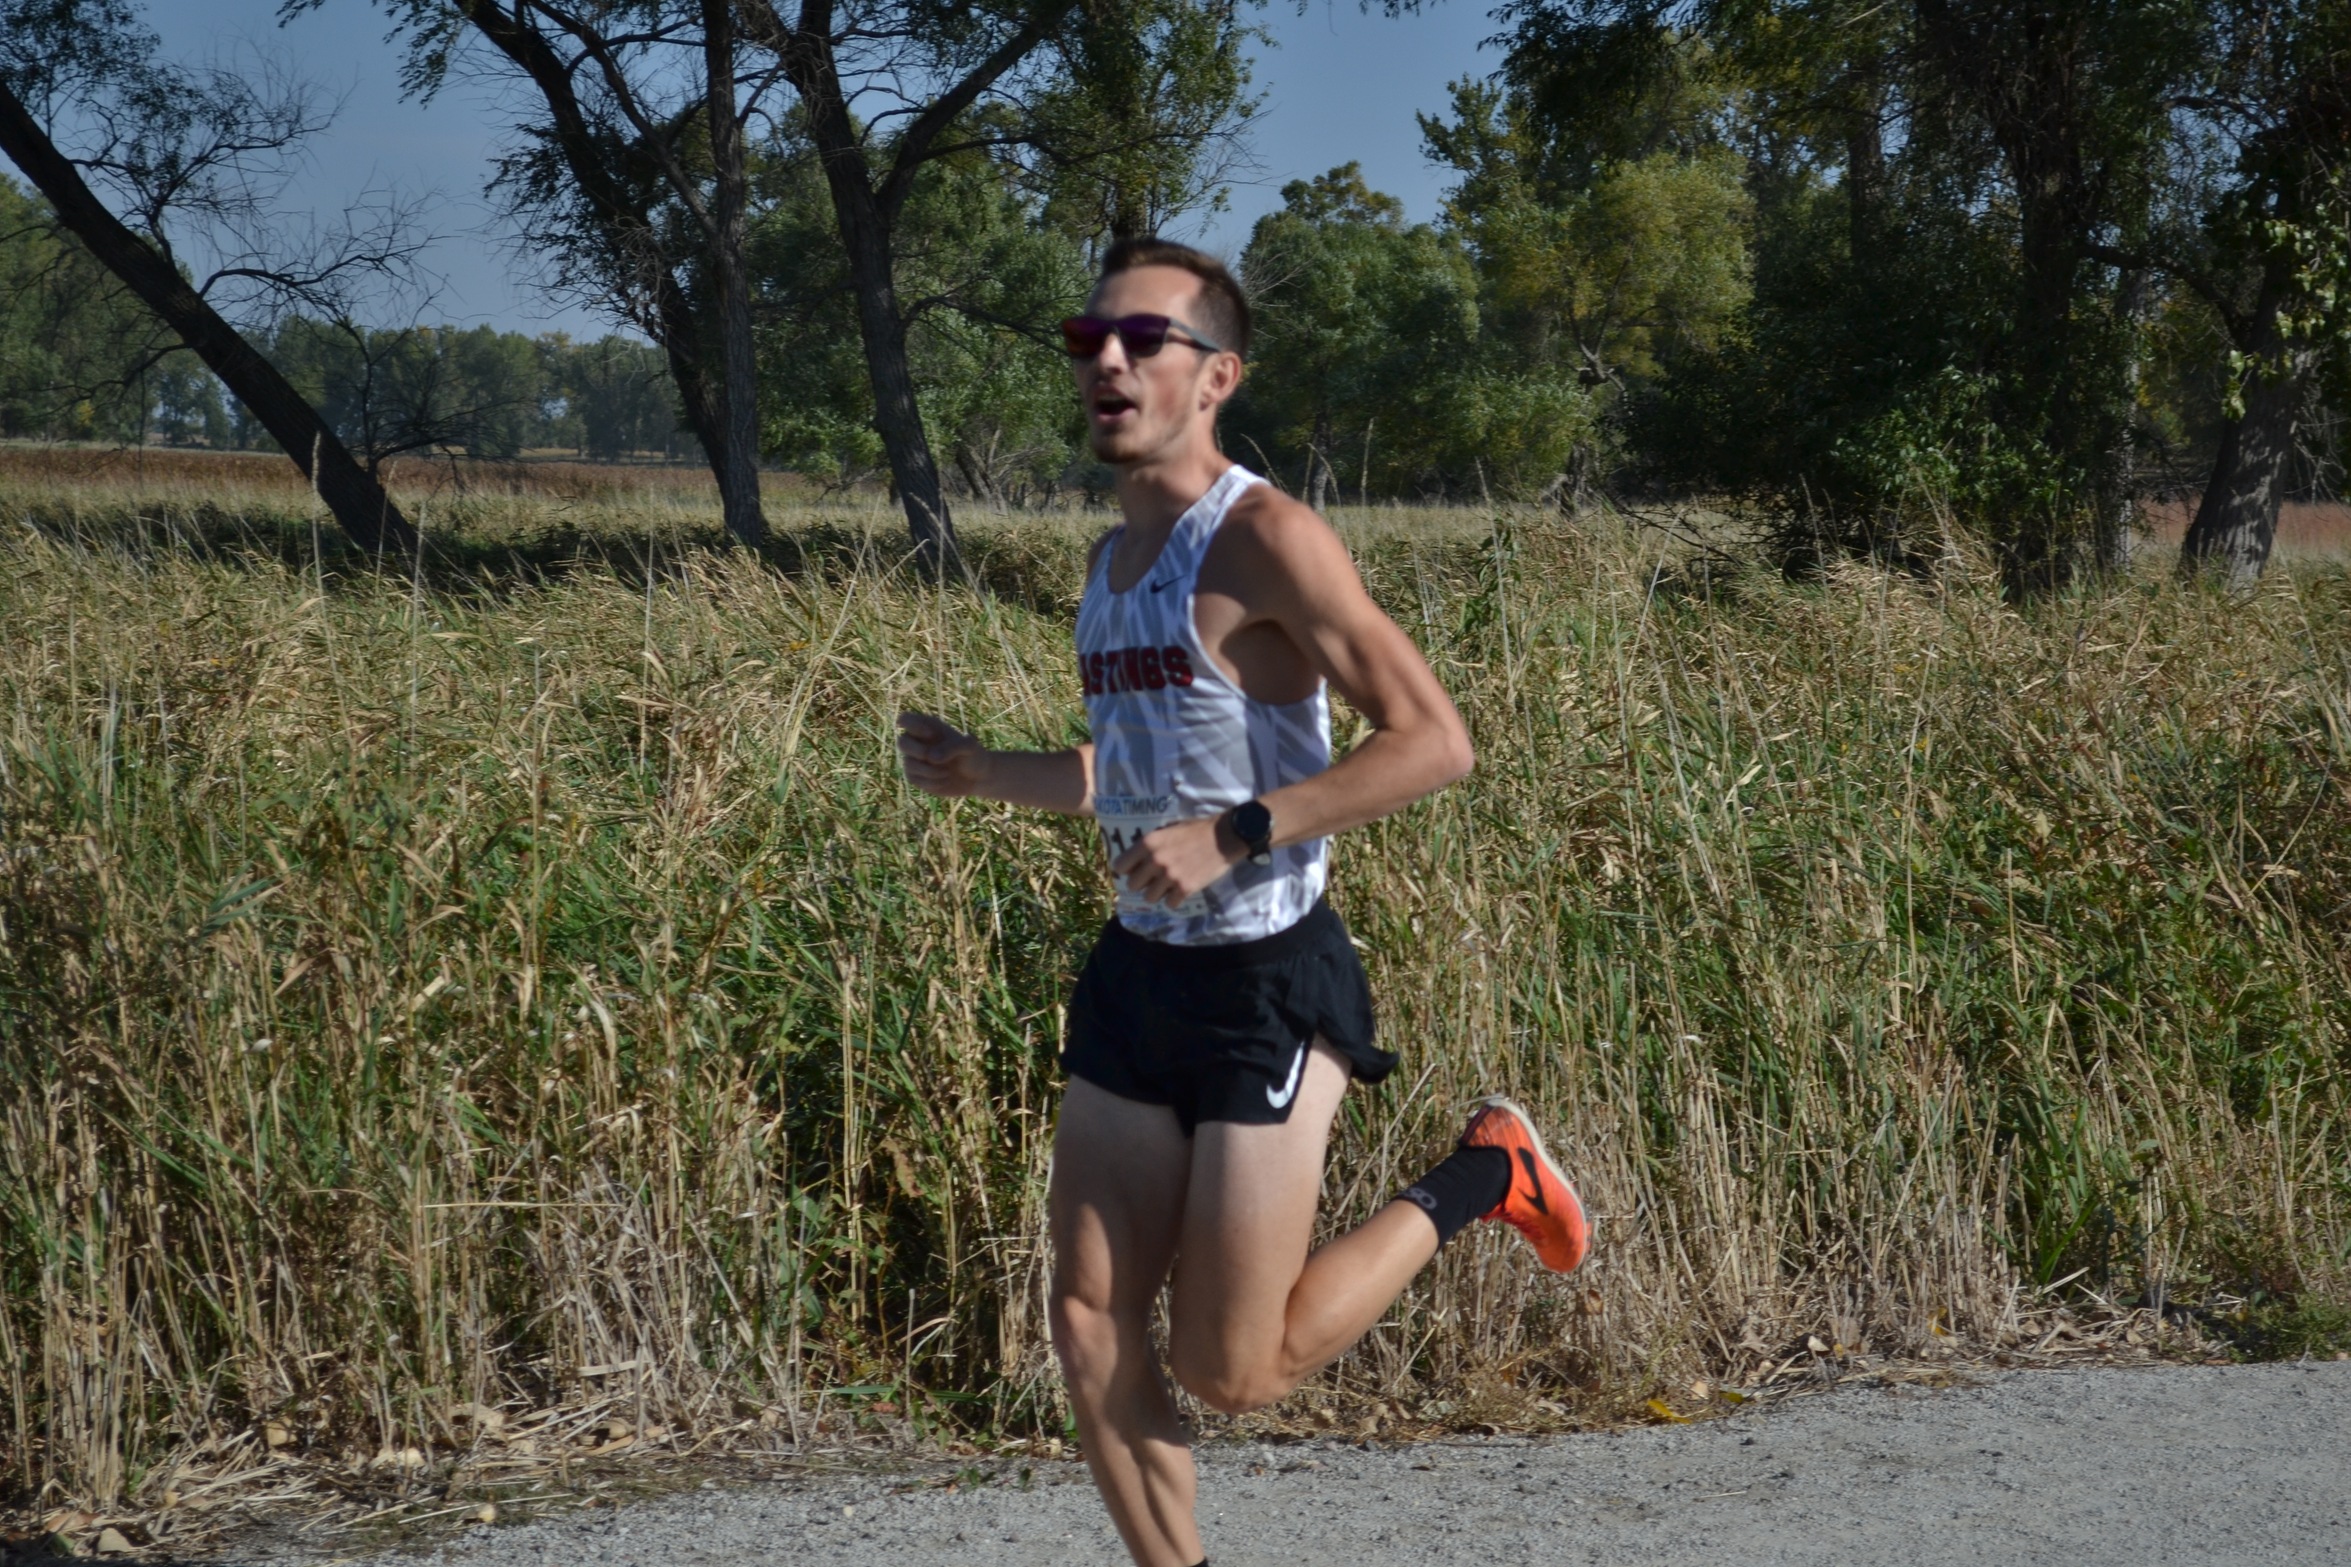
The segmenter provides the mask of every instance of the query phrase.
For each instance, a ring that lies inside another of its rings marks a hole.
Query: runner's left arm
[[[1237,551],[1231,559],[1232,580],[1249,584],[1251,622],[1278,625],[1329,685],[1372,725],[1372,735],[1324,771],[1261,797],[1273,816],[1275,847],[1327,836],[1383,818],[1467,775],[1474,753],[1458,712],[1413,642],[1371,599],[1337,534],[1297,501],[1269,493],[1240,529],[1226,523]],[[1176,904],[1219,878],[1246,853],[1221,817],[1172,824],[1149,835],[1114,867],[1134,891]]]

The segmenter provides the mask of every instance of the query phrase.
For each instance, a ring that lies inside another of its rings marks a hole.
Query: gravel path
[[[2015,1373],[1962,1390],[1852,1388],[1700,1425],[1545,1439],[1469,1439],[1380,1451],[1335,1444],[1215,1446],[1202,1450],[1202,1522],[1217,1567],[1423,1567],[1427,1564],[1849,1564],[1860,1567],[1927,1567],[1931,1564],[2351,1563],[2351,1363]],[[1039,1463],[1029,1489],[1008,1478],[955,1490],[878,1477],[797,1478],[468,1533],[426,1558],[447,1567],[689,1567],[689,1563],[1117,1567],[1125,1559],[1078,1467]]]

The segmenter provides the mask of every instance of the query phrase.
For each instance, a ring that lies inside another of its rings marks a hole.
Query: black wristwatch
[[[1236,838],[1242,843],[1250,863],[1262,867],[1271,865],[1272,859],[1273,818],[1271,812],[1261,801],[1251,800],[1233,808],[1227,815]]]

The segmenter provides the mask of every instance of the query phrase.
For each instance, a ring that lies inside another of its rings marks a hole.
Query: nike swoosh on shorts
[[[1269,1105],[1276,1109],[1286,1108],[1294,1097],[1301,1079],[1303,1064],[1309,1046],[1303,1042],[1299,1046],[1285,1085],[1278,1092],[1270,1086],[1265,1090]]]

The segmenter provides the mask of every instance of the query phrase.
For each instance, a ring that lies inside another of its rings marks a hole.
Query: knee
[[[1241,1415],[1269,1406],[1290,1392],[1298,1379],[1282,1375],[1279,1367],[1239,1365],[1226,1356],[1185,1352],[1180,1346],[1171,1357],[1170,1370],[1178,1384],[1190,1395],[1222,1414]]]

